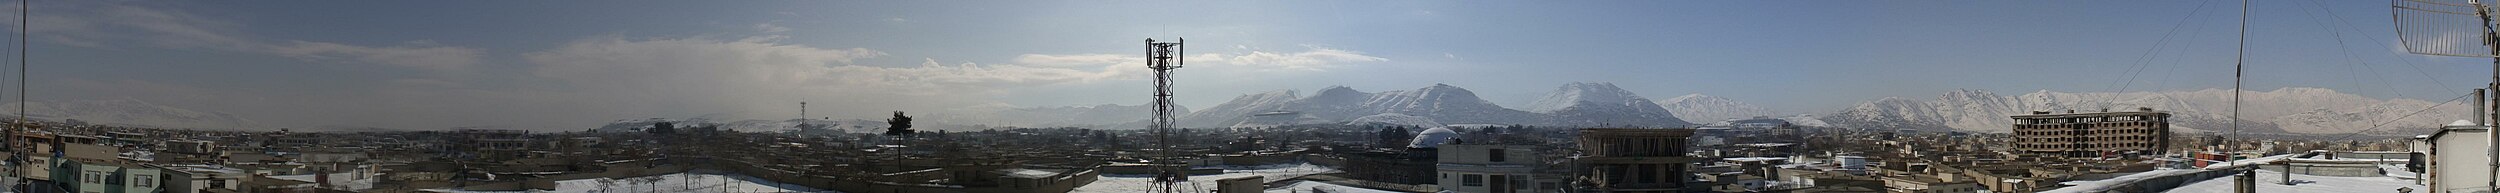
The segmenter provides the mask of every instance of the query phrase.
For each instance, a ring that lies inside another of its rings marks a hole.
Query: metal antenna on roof
[[[1151,160],[1151,167],[1157,168],[1155,192],[1183,192],[1175,185],[1187,181],[1186,164],[1173,164],[1173,160],[1179,160],[1172,152],[1173,146],[1169,137],[1170,131],[1174,125],[1171,70],[1183,67],[1184,60],[1174,60],[1175,56],[1183,50],[1182,39],[1171,42],[1158,42],[1152,39],[1147,39],[1147,66],[1154,71],[1155,86],[1151,127],[1156,134],[1160,148],[1158,157]]]
[[[2428,55],[2493,58],[2493,83],[2485,85],[2489,90],[2500,91],[2500,36],[2493,27],[2492,8],[2476,0],[2465,0],[2461,3],[2450,0],[2391,0],[2398,38],[2409,53]],[[2500,101],[2479,108],[2488,108],[2496,111],[2483,111],[2491,114],[2477,115],[2479,119],[2500,120]],[[2492,180],[2484,184],[2488,191],[2500,191],[2500,180]],[[2500,141],[2500,132],[2486,132],[2487,141]],[[2500,156],[2500,148],[2488,148],[2487,156]],[[2500,159],[2494,159],[2487,164],[2500,168]],[[2490,175],[2500,175],[2500,170],[2493,170]],[[2475,100],[2495,100],[2500,98],[2479,98]],[[2500,147],[2500,143],[2491,143],[2495,147]],[[2451,34],[2475,34],[2463,36]],[[2478,121],[2484,123],[2491,123],[2494,121]],[[2478,125],[2488,128],[2490,124]]]

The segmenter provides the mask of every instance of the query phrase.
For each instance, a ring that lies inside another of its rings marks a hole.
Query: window
[[[1493,149],[1488,149],[1488,162],[1505,162],[1505,155],[1501,149],[1495,148]]]
[[[1471,187],[1478,186],[1484,186],[1484,180],[1482,175],[1472,174],[1466,174],[1462,176],[1462,185]]]

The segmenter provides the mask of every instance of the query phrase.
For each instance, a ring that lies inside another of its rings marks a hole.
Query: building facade
[[[1533,182],[1539,179],[1534,175],[1541,162],[1532,145],[1489,145],[1449,144],[1440,146],[1436,177],[1440,190],[1459,192],[1482,193],[1499,193],[1538,192],[1542,187],[1536,187]]]
[[[456,131],[462,139],[463,144],[456,144],[458,150],[462,150],[478,159],[489,160],[504,160],[520,158],[526,150],[529,140],[527,131],[519,130],[493,129],[462,129]]]
[[[2491,152],[2491,126],[2477,126],[2471,123],[2461,122],[2445,126],[2439,131],[2422,139],[2429,145],[2425,156],[2431,158],[2426,161],[2426,174],[2429,180],[2427,185],[2429,193],[2472,192],[2489,192],[2495,183],[2494,179]]]
[[[1583,155],[1578,161],[1586,171],[1581,180],[1587,190],[1602,192],[1683,192],[1693,188],[1708,188],[1703,185],[1688,184],[1693,164],[1703,160],[1688,155],[1688,139],[1694,134],[1692,129],[1644,129],[1593,128],[1580,130],[1578,142]]]
[[[2148,108],[2141,108],[2134,112],[2103,112],[2055,114],[2045,111],[2035,111],[2031,114],[2010,116],[2015,122],[2012,129],[2015,136],[2014,149],[2023,154],[2034,156],[2074,157],[2098,157],[2118,155],[2159,155],[2167,152],[2170,130],[2167,120],[2172,114],[2161,111],[2154,111]]]

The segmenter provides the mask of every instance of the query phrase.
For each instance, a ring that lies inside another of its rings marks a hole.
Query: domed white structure
[[[1437,148],[1437,146],[1445,143],[1450,140],[1459,136],[1459,133],[1446,127],[1434,127],[1421,132],[1412,139],[1408,148]]]

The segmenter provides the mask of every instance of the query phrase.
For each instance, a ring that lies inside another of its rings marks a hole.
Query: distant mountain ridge
[[[1766,108],[1725,98],[1696,93],[1676,97],[1666,100],[1661,106],[1671,112],[1676,112],[1677,116],[1689,121],[1704,122],[1714,122],[1732,119],[1745,119],[1757,117],[1773,116],[1780,115]]]
[[[132,98],[118,98],[101,100],[41,101],[35,101],[24,103],[10,103],[0,106],[0,114],[15,116],[15,109],[25,105],[27,118],[42,120],[65,121],[72,119],[96,124],[172,128],[223,129],[250,129],[261,126],[258,122],[229,113],[214,111],[201,111],[156,104]]]
[[[1300,123],[1315,120],[1343,122],[1369,116],[1391,114],[1424,118],[1420,120],[1399,116],[1385,116],[1376,118],[1398,117],[1403,122],[1429,122],[1443,124],[1491,124],[1672,127],[1691,124],[1677,118],[1656,104],[1606,83],[1572,83],[1564,86],[1537,103],[1544,113],[1505,108],[1480,98],[1474,92],[1442,83],[1415,89],[1368,93],[1341,86],[1326,87],[1307,98],[1292,90],[1281,90],[1239,96],[1230,101],[1183,116],[1180,121],[1182,126],[1200,128],[1270,125],[1278,124],[1259,121],[1259,115],[1271,116],[1293,114]]]
[[[1820,118],[1836,126],[1879,129],[1943,129],[1983,132],[2007,132],[2013,123],[2009,116],[2035,111],[2068,112],[2135,111],[2140,107],[2174,113],[2171,122],[2182,132],[2229,132],[2230,90],[2214,89],[2179,91],[2110,93],[2076,93],[2040,91],[2014,96],[2003,96],[1989,91],[1964,89],[1946,92],[1934,100],[1924,101],[1890,97],[1864,102]],[[2389,123],[2371,134],[2423,133],[2449,121],[2465,118],[2469,105],[2450,104],[2390,123],[2398,117],[2438,105],[2434,102],[2410,99],[2378,99],[2321,88],[2294,88],[2243,92],[2241,108],[2242,132],[2317,134],[2334,134],[2358,132],[2380,123]]]

